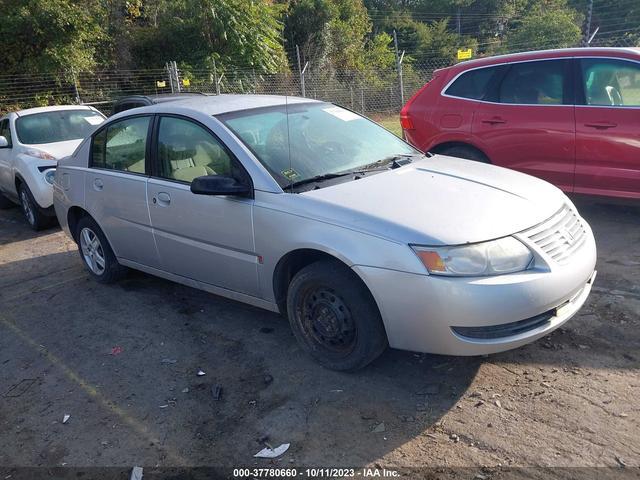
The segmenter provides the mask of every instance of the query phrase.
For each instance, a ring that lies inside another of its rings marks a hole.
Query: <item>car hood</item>
[[[342,223],[347,227],[403,242],[430,245],[453,245],[491,240],[518,232],[542,222],[557,212],[568,199],[559,189],[542,180],[508,169],[446,156],[436,155],[397,169],[348,182],[302,193],[302,196],[316,201],[316,212],[327,220]]]
[[[71,140],[59,142],[43,144],[35,144],[26,146],[29,148],[34,148],[48,153],[54,156],[58,160],[71,155],[84,139],[78,139],[76,140]]]

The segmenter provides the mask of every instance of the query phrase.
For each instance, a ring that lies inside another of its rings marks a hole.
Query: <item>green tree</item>
[[[509,51],[521,51],[525,50],[569,47],[578,45],[581,38],[581,30],[579,26],[583,18],[574,10],[567,6],[565,0],[544,0],[540,3],[535,3],[523,17],[506,36],[506,44],[503,48]]]
[[[95,52],[97,43],[103,39],[103,33],[97,22],[93,3],[73,0],[1,0],[0,9],[3,13],[0,23],[0,55],[2,59],[3,73],[53,73],[78,71],[90,69],[96,64]]]
[[[134,28],[132,53],[134,65],[141,67],[159,67],[167,60],[175,59],[186,66],[194,68],[211,68],[214,59],[219,67],[236,66],[253,69],[258,73],[275,72],[287,65],[281,38],[283,25],[281,21],[283,8],[266,0],[192,0],[160,1],[156,0],[143,4],[141,17]]]

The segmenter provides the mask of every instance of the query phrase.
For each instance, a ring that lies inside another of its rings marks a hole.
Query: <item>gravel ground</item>
[[[105,286],[93,282],[84,271],[74,244],[56,228],[36,234],[28,229],[17,208],[0,213],[0,466],[291,466],[426,466],[490,468],[500,466],[640,466],[640,208],[581,202],[578,206],[595,231],[599,253],[596,285],[586,305],[574,319],[548,337],[518,350],[481,358],[458,358],[389,351],[372,365],[352,375],[323,370],[298,349],[286,322],[277,315],[136,272],[117,285]],[[253,459],[267,436],[270,444],[292,443],[290,449],[277,461]],[[218,401],[211,393],[216,384],[222,388]]]

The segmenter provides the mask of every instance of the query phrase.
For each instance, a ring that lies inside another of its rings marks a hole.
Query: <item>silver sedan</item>
[[[353,112],[328,103],[293,97],[223,95],[134,109],[111,117],[69,157],[59,162],[54,182],[54,205],[60,224],[75,240],[88,271],[98,282],[114,282],[132,268],[286,315],[299,344],[321,364],[336,370],[354,370],[374,360],[387,347],[440,354],[475,355],[497,352],[521,346],[551,332],[572,317],[586,301],[595,275],[596,248],[591,229],[562,191],[545,182],[514,171],[449,157],[425,155],[374,123]]]

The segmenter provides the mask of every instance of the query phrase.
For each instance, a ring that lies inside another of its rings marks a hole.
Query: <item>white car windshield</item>
[[[239,111],[217,116],[220,120],[241,139],[278,182],[283,187],[316,177],[356,170],[396,156],[419,155],[418,151],[396,136],[373,122],[353,112],[328,103],[299,103]]]
[[[19,141],[23,144],[43,144],[82,139],[91,134],[96,127],[104,121],[104,117],[95,111],[91,110],[60,110],[20,116],[16,121],[16,131]]]

